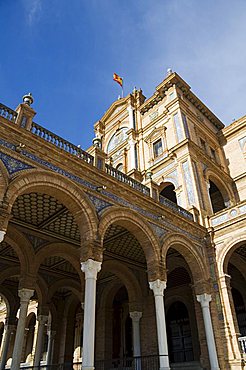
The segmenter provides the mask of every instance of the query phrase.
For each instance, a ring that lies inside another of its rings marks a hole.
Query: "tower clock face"
[[[130,129],[127,127],[122,127],[114,133],[110,139],[108,144],[107,151],[108,153],[115,149],[118,146],[124,141],[128,138],[127,131]]]

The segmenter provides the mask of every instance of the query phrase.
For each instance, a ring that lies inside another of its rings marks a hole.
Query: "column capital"
[[[20,298],[20,302],[22,303],[27,302],[29,302],[30,299],[34,293],[34,290],[25,288],[23,288],[18,290],[18,294]]]
[[[202,294],[196,296],[198,302],[201,304],[202,308],[205,307],[209,307],[209,304],[212,299],[211,295],[206,293]]]
[[[166,281],[162,281],[158,279],[157,280],[149,282],[150,289],[153,290],[154,294],[154,296],[163,296],[164,291],[166,288]]]
[[[130,314],[130,318],[131,318],[133,322],[139,322],[142,316],[142,312],[138,311],[134,311],[129,313]]]
[[[0,244],[2,242],[6,233],[6,231],[0,231]]]
[[[48,316],[46,315],[38,315],[37,318],[37,322],[38,320],[40,324],[44,324],[48,322]]]
[[[91,260],[93,259],[88,259],[87,261],[83,262],[81,262],[81,268],[82,270],[85,274],[85,279],[95,279],[95,281],[97,277],[97,273],[101,270],[101,267],[102,263],[97,261]]]

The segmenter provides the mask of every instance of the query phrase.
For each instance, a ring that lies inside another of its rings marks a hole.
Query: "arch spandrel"
[[[196,246],[186,237],[180,234],[173,234],[169,235],[164,239],[162,249],[162,258],[163,264],[166,268],[166,262],[168,250],[172,248],[176,250],[183,256],[189,267],[194,281],[197,285],[201,286],[201,283],[205,283],[202,285],[206,285],[210,278],[210,276],[206,262],[204,260],[204,256],[202,257]]]
[[[43,170],[29,170],[28,173],[20,174],[12,181],[7,190],[5,198],[8,205],[8,212],[10,213],[13,205],[18,196],[32,192],[43,193],[47,194],[55,198],[65,205],[67,209],[71,212],[79,228],[81,237],[88,239],[92,238],[96,235],[98,220],[96,212],[92,204],[82,189],[76,184],[69,179],[59,174],[50,172]]]
[[[98,234],[100,239],[103,245],[104,236],[107,230],[111,225],[119,225],[123,227],[133,234],[140,244],[143,250],[148,268],[148,272],[155,270],[156,275],[159,275],[160,269],[160,244],[153,231],[143,217],[136,212],[135,211],[120,207],[112,207],[103,212],[101,220],[99,224]]]
[[[9,181],[9,175],[6,168],[5,167],[2,161],[0,159],[0,201],[4,201],[4,197],[8,187]]]

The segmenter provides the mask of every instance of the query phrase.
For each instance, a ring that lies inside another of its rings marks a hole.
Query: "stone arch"
[[[203,261],[203,258],[195,246],[188,238],[183,235],[177,233],[175,234],[171,234],[166,236],[163,242],[162,251],[162,258],[163,264],[166,268],[166,263],[167,253],[170,248],[177,250],[184,258],[188,265],[192,273],[192,277],[195,283],[202,282],[206,283],[209,279],[209,272],[206,265]]]
[[[245,233],[235,238],[224,246],[222,250],[220,252],[218,256],[218,268],[219,276],[223,276],[227,270],[228,264],[232,254],[237,248],[244,244],[246,244],[246,233]]]
[[[128,267],[123,264],[117,261],[109,260],[108,260],[103,263],[103,271],[109,271],[115,274],[120,280],[127,290],[129,299],[129,303],[134,306],[135,305],[141,305],[143,299],[142,296],[142,291],[139,283],[137,279],[130,269]]]
[[[31,266],[35,257],[34,251],[32,246],[30,242],[21,232],[11,225],[10,226],[9,224],[7,233],[4,240],[13,248],[18,257],[20,264],[20,268],[21,274],[26,274],[30,272]]]
[[[75,248],[68,244],[64,243],[60,242],[62,243],[51,243],[45,246],[38,251],[36,255],[35,263],[33,263],[33,273],[36,275],[38,271],[43,260],[48,257],[55,256],[59,256],[70,262],[75,269],[81,280],[83,275],[81,270],[80,267],[80,254],[79,249]]]
[[[235,197],[234,196],[231,186],[227,183],[226,183],[215,173],[210,169],[207,169],[204,175],[207,182],[211,181],[217,186],[220,191],[227,206],[229,206],[229,203],[233,202]]]
[[[159,271],[160,255],[160,246],[159,242],[154,233],[148,224],[141,215],[134,211],[121,207],[112,207],[109,209],[105,210],[102,216],[99,226],[98,233],[102,243],[106,232],[109,227],[114,224],[122,226],[135,236],[142,248],[144,253],[148,268],[149,275],[152,273],[156,275],[156,277],[151,277],[149,276],[152,281],[159,277],[160,269]]]
[[[59,174],[50,172],[43,170],[38,170],[31,170],[27,173],[18,175],[11,183],[6,193],[6,200],[8,204],[8,211],[11,212],[11,209],[17,197],[22,194],[33,192],[38,192],[47,194],[54,197],[67,207],[67,208],[74,217],[80,231],[80,235],[85,239],[93,239],[94,235],[96,234],[98,221],[95,209],[94,208],[84,192],[80,187],[69,179]]]
[[[77,298],[81,301],[82,299],[82,292],[81,285],[77,282],[70,279],[64,278],[65,279],[60,279],[58,280],[49,287],[47,302],[50,302],[57,289],[64,287],[65,287],[72,291]]]
[[[38,305],[40,307],[45,304],[46,304],[47,300],[48,291],[48,287],[46,282],[39,273],[38,275],[37,273],[37,280],[36,284],[35,289],[37,295]]]
[[[1,271],[0,276],[0,284],[6,279],[13,276],[19,276],[20,274],[20,267],[18,266],[11,266],[13,267],[8,267],[5,269]]]

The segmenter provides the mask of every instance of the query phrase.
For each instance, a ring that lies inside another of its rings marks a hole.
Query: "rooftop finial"
[[[171,75],[173,72],[171,68],[168,68],[167,71],[167,76]]]
[[[29,105],[29,107],[32,103],[33,105],[34,100],[31,93],[27,93],[29,94],[24,95],[22,99],[23,99],[23,103]]]

